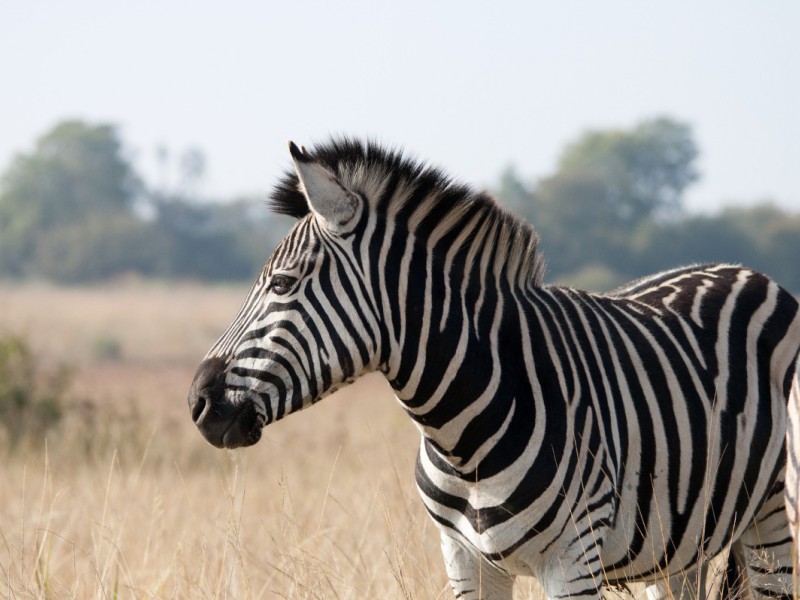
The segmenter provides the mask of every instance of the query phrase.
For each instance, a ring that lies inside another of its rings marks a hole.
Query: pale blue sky
[[[766,198],[800,211],[800,1],[641,1],[487,2],[407,0],[399,4],[362,1],[209,2],[78,0],[0,0],[0,169],[4,169],[14,152],[30,150],[35,139],[61,118],[75,117],[118,124],[142,171],[153,175],[155,148],[162,143],[178,151],[192,145],[204,148],[210,163],[205,192],[219,196],[267,192],[288,161],[287,139],[306,144],[335,133],[367,134],[410,151],[479,186],[493,185],[503,167],[511,163],[531,181],[552,171],[562,147],[587,128],[629,127],[643,118],[666,114],[692,123],[702,152],[703,181],[687,196],[690,209],[708,211],[730,202],[744,203]]]

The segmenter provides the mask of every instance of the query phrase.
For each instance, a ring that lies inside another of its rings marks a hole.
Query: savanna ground
[[[383,379],[370,376],[309,410],[269,427],[258,446],[233,452],[216,450],[201,438],[190,419],[185,397],[197,364],[235,314],[247,290],[241,288],[132,284],[84,289],[3,285],[0,289],[0,331],[24,334],[47,368],[67,364],[73,371],[65,419],[42,440],[33,440],[12,452],[2,445],[0,507],[0,596],[15,598],[449,598],[435,527],[424,513],[413,486],[413,466],[418,440],[414,427],[402,413]]]
[[[246,288],[122,283],[106,287],[64,289],[41,285],[0,285],[0,332],[22,333],[31,343],[46,370],[67,364],[73,371],[64,420],[44,438],[27,441],[14,450],[0,445],[0,598],[207,598],[412,599],[451,598],[440,554],[437,530],[424,512],[413,483],[413,466],[419,437],[379,376],[369,376],[309,410],[267,427],[259,445],[239,451],[220,451],[205,443],[189,418],[186,396],[196,365],[236,313]],[[534,582],[518,583],[516,598],[540,598]]]

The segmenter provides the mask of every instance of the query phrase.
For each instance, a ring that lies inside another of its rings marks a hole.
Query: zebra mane
[[[529,223],[502,208],[489,193],[475,190],[466,184],[458,182],[431,165],[407,157],[399,150],[384,147],[377,143],[349,137],[340,137],[305,151],[314,159],[333,173],[344,187],[361,195],[370,204],[370,208],[390,216],[405,219],[418,235],[423,235],[442,225],[464,228],[476,216],[492,225],[497,225],[496,245],[507,250],[506,257],[508,263],[515,266],[522,282],[535,285],[541,285],[544,269],[544,262],[538,249],[538,235]],[[301,219],[310,213],[310,208],[301,191],[297,174],[292,170],[286,172],[273,191],[267,205],[272,212]]]

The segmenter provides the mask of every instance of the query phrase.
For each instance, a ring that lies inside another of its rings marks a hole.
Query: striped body
[[[734,543],[749,568],[755,597],[788,595],[792,583],[785,566],[791,545],[782,498],[787,395],[800,342],[800,317],[796,300],[761,274],[731,265],[693,267],[659,274],[612,294],[596,294],[542,285],[536,235],[528,225],[503,212],[492,199],[383,149],[344,141],[307,153],[292,147],[297,175],[288,175],[274,196],[277,209],[301,218],[270,259],[236,319],[212,349],[198,371],[189,399],[194,420],[212,444],[231,447],[256,443],[264,425],[310,405],[367,371],[382,371],[422,435],[415,476],[425,507],[440,527],[446,566],[457,598],[509,599],[515,575],[539,577],[549,597],[599,598],[601,584],[666,577],[690,569]]]
[[[434,431],[423,441],[416,475],[426,506],[437,521],[509,571],[549,578],[548,569],[571,569],[565,561],[589,560],[582,574],[592,590],[594,576],[610,581],[646,579],[692,567],[723,550],[730,541],[740,537],[775,486],[783,462],[781,442],[785,429],[786,372],[796,353],[797,309],[794,299],[761,275],[729,265],[671,271],[610,297],[544,286],[526,295],[507,320],[511,334],[498,333],[506,358],[499,365],[508,378],[499,382],[497,393],[508,400],[482,412],[476,422],[488,424],[496,407],[505,422],[497,431],[491,426],[482,437],[470,434],[471,448],[454,457],[451,449],[465,443],[438,449],[430,442],[441,423],[431,418],[422,421]],[[475,460],[464,469],[456,465],[471,458],[468,453],[492,437],[491,448],[475,470]],[[603,544],[595,553],[586,550],[586,530],[590,538]]]

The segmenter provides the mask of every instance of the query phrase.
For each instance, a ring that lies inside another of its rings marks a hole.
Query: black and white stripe
[[[273,196],[273,208],[300,219],[265,266],[236,319],[201,364],[189,398],[193,417],[211,443],[230,447],[257,442],[262,426],[309,405],[367,371],[382,371],[422,435],[415,476],[424,504],[441,529],[443,553],[453,589],[458,598],[510,599],[515,575],[538,576],[549,598],[600,598],[602,584],[677,576],[731,546],[747,567],[753,598],[791,596],[791,540],[783,503],[787,398],[800,341],[800,316],[796,299],[763,275],[735,265],[703,265],[656,274],[609,295],[542,285],[542,265],[533,228],[501,210],[491,197],[449,180],[438,171],[371,144],[341,139],[308,152],[291,146],[296,173],[288,174]]]
[[[792,535],[796,545],[800,539],[800,358],[796,364],[796,369],[792,384],[788,408],[787,453],[788,457],[786,479],[785,498],[787,514]],[[800,559],[797,550],[794,555],[794,568],[796,574],[800,573]]]

